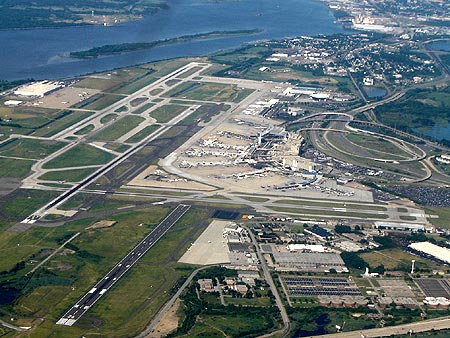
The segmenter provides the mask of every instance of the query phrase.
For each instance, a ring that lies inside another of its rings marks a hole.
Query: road
[[[199,271],[210,268],[216,266],[220,266],[220,264],[216,265],[209,265],[201,267],[193,271],[183,284],[172,297],[163,307],[153,319],[149,326],[135,338],[141,338],[148,337],[152,333],[156,326],[173,305],[178,298],[184,290],[192,281],[195,276]]]
[[[245,227],[244,227],[247,231],[255,247],[256,253],[261,263],[261,267],[266,281],[269,285],[272,292],[275,298],[275,301],[278,308],[283,321],[284,326],[281,330],[273,332],[267,335],[264,335],[264,337],[268,337],[277,334],[282,333],[283,337],[289,333],[290,329],[290,320],[276,286],[270,274],[270,272],[265,259],[263,257],[258,244],[251,230]]]
[[[382,328],[371,329],[367,330],[361,330],[348,332],[344,332],[332,334],[320,335],[315,336],[312,338],[361,338],[388,337],[392,335],[404,335],[408,334],[411,329],[413,333],[429,331],[434,330],[439,330],[446,329],[450,328],[450,318],[448,317],[441,318],[430,320],[417,322],[395,326],[390,326]]]
[[[190,205],[186,205],[180,204],[150,233],[138,244],[116,265],[72,307],[55,323],[61,325],[71,326],[85,314],[119,279],[124,276],[129,269],[152,247],[153,247],[164,234],[189,210]]]
[[[82,189],[88,186],[92,182],[112,169],[136,153],[147,145],[147,143],[156,139],[172,127],[172,124],[175,124],[182,120],[195,111],[188,109],[170,121],[170,124],[163,125],[163,126],[143,140],[108,163],[73,187],[66,191],[26,218],[20,223],[30,224],[34,223],[47,213],[49,209],[60,205],[78,193]]]

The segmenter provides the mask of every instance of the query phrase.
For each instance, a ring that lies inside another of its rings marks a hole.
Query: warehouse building
[[[54,91],[63,87],[65,83],[53,81],[41,81],[39,82],[35,82],[21,86],[14,91],[14,94],[21,97],[28,97],[32,98],[43,97],[48,94]]]
[[[416,231],[414,232],[420,231],[424,231],[426,230],[424,225],[422,224],[405,223],[385,222],[375,222],[375,228],[380,229],[385,229],[411,231]]]
[[[348,270],[345,266],[345,264],[340,255],[333,253],[311,253],[289,252],[274,252],[273,255],[275,261],[278,266],[277,270],[290,270],[294,269],[298,270],[316,272],[329,272],[331,268],[339,272],[348,272]]]
[[[438,246],[429,242],[418,242],[416,243],[411,243],[408,247],[413,250],[418,252],[429,256],[445,263],[450,264],[450,249]]]

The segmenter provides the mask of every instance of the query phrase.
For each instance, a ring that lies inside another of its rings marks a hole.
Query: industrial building
[[[415,243],[411,243],[408,247],[413,250],[424,254],[432,257],[441,261],[445,263],[450,264],[450,249],[438,246],[429,242],[419,242]]]
[[[52,81],[42,81],[38,82],[35,82],[21,86],[14,91],[14,94],[21,97],[28,97],[32,98],[43,97],[48,94],[64,86],[64,83],[60,82]]]
[[[314,227],[306,229],[304,229],[304,232],[314,236],[322,240],[326,240],[328,238],[333,236],[334,235],[325,229],[318,226],[314,226]]]
[[[284,270],[284,268],[293,268],[305,271],[322,271],[326,272],[333,268],[338,272],[348,272],[348,270],[345,266],[345,264],[340,255],[333,253],[309,253],[287,252],[274,252],[273,255],[274,259],[278,266],[278,270]]]
[[[422,224],[405,223],[385,222],[375,222],[375,228],[380,229],[402,230],[413,231],[425,231],[426,229],[424,225]]]
[[[293,252],[298,251],[306,251],[313,252],[324,253],[325,251],[325,247],[321,245],[300,244],[290,244],[286,247],[289,251]]]

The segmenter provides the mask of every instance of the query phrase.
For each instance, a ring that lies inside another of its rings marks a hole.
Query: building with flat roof
[[[63,82],[49,81],[41,81],[39,82],[35,82],[21,86],[14,91],[15,95],[23,97],[43,97],[48,94],[64,86]]]
[[[317,245],[301,244],[290,244],[285,248],[290,251],[302,251],[321,252],[321,253],[325,252],[325,247],[321,245]]]
[[[332,237],[333,235],[333,234],[325,229],[318,226],[313,226],[313,227],[305,229],[303,231],[314,236],[318,237],[319,239],[326,240],[327,237]]]
[[[450,264],[450,249],[433,244],[429,242],[417,242],[415,243],[411,243],[408,247],[414,250],[419,252],[433,257],[443,262]]]
[[[375,228],[380,229],[404,230],[413,231],[424,231],[426,230],[424,225],[422,224],[405,223],[387,222],[375,222]]]
[[[289,252],[275,252],[272,254],[277,265],[282,268],[294,268],[306,271],[329,271],[330,269],[334,269],[338,272],[348,272],[348,270],[345,266],[345,264],[340,255],[333,253],[311,253]]]

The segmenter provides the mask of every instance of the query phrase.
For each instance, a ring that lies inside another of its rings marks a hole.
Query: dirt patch
[[[177,328],[179,319],[177,313],[178,310],[181,303],[178,298],[169,310],[159,322],[156,326],[154,330],[150,335],[146,336],[146,338],[161,338],[166,336]]]
[[[95,223],[87,228],[86,228],[87,230],[96,229],[111,227],[117,223],[116,221],[108,220],[102,220],[100,221]]]
[[[64,264],[61,263],[57,264],[57,269],[60,271],[66,271],[71,269],[72,267],[72,265],[68,264]]]

